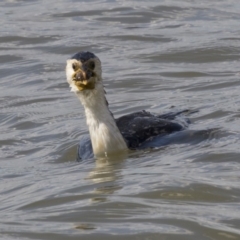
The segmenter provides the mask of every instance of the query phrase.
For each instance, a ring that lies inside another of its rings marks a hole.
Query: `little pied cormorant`
[[[81,159],[93,157],[105,157],[114,154],[126,151],[129,149],[137,149],[145,142],[150,140],[156,136],[161,136],[185,129],[184,124],[174,121],[175,117],[185,111],[160,115],[155,115],[145,111],[136,112],[121,117],[117,119],[114,118],[108,107],[108,103],[105,96],[105,92],[102,79],[101,63],[98,57],[94,54],[90,52],[79,52],[67,60],[66,71],[67,82],[69,83],[72,92],[75,92],[77,96],[80,100],[85,110],[86,121],[89,128],[90,138],[91,139],[80,142],[78,154]]]

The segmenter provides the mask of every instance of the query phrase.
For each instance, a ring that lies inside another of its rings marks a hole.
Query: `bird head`
[[[102,80],[101,74],[102,74],[101,66],[101,62],[97,56],[90,52],[78,52],[69,59],[67,61],[66,70],[66,74],[67,80],[70,86],[74,92],[80,92],[86,90],[90,90],[95,88],[96,84]]]

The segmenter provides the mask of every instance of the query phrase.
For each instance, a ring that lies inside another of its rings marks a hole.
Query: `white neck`
[[[98,157],[107,156],[114,153],[122,151],[126,151],[127,146],[123,137],[119,130],[111,113],[108,108],[106,100],[103,86],[101,82],[98,82],[95,86],[95,90],[86,90],[81,92],[77,92],[77,95],[85,109],[85,113],[88,127],[89,127],[90,136],[92,144],[94,155]]]

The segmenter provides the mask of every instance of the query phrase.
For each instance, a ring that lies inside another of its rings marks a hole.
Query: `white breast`
[[[103,87],[101,83],[97,84],[96,85],[95,89],[78,93],[77,94],[85,109],[86,118],[89,129],[93,150],[95,156],[105,156],[117,152],[126,150],[127,146],[123,137],[118,128],[112,115],[107,106]]]

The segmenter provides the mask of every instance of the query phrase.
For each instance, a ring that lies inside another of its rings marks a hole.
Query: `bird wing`
[[[145,141],[151,140],[154,136],[165,135],[177,131],[184,130],[184,125],[180,124],[171,119],[174,119],[173,115],[155,115],[145,111],[140,111],[120,117],[120,118],[116,119],[116,123],[119,129],[126,141],[130,149],[135,149],[141,145]]]

